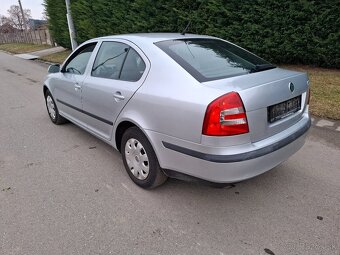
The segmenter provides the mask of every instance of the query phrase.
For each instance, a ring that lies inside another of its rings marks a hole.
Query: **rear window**
[[[195,78],[199,81],[202,82],[237,76],[247,74],[253,72],[257,72],[275,68],[275,66],[255,55],[239,47],[224,41],[216,39],[178,39],[159,42],[155,44],[165,52]]]

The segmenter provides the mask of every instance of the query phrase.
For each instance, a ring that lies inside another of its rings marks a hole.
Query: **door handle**
[[[74,86],[75,90],[77,91],[81,89],[81,84],[80,86],[77,82]]]
[[[114,97],[116,102],[126,99],[125,98],[121,93],[122,92],[117,91],[117,92],[113,94],[113,98]]]

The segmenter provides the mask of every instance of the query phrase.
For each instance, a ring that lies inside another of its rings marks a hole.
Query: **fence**
[[[0,43],[24,43],[41,44],[54,45],[54,42],[48,30],[46,28],[42,30],[21,31],[17,31],[9,33],[4,33],[0,32]]]

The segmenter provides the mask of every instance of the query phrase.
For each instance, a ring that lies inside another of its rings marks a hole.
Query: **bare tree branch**
[[[24,27],[24,22],[20,11],[20,7],[17,5],[11,5],[7,12],[9,16],[7,18],[8,22],[14,27],[18,29],[23,30],[25,26]],[[24,14],[27,21],[31,18],[31,10],[29,9],[24,9]]]

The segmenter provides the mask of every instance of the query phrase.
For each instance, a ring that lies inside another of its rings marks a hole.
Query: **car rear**
[[[257,142],[270,137],[283,131],[300,121],[308,113],[309,87],[309,82],[306,74],[276,68],[267,71],[236,77],[226,80],[220,80],[212,82],[207,82],[206,85],[215,88],[232,90],[237,92],[242,100],[249,130],[249,142]]]
[[[201,139],[199,144],[167,138],[151,137],[164,145],[158,147],[160,160],[163,168],[168,168],[214,182],[234,182],[250,178],[271,169],[290,157],[303,146],[307,130],[310,126],[310,119],[308,111],[309,91],[309,83],[307,75],[303,73],[285,70],[277,67],[241,48],[223,40],[211,38],[189,38],[163,41],[155,44],[160,48],[196,79],[203,87],[220,91],[220,95],[207,104],[202,124]]]

